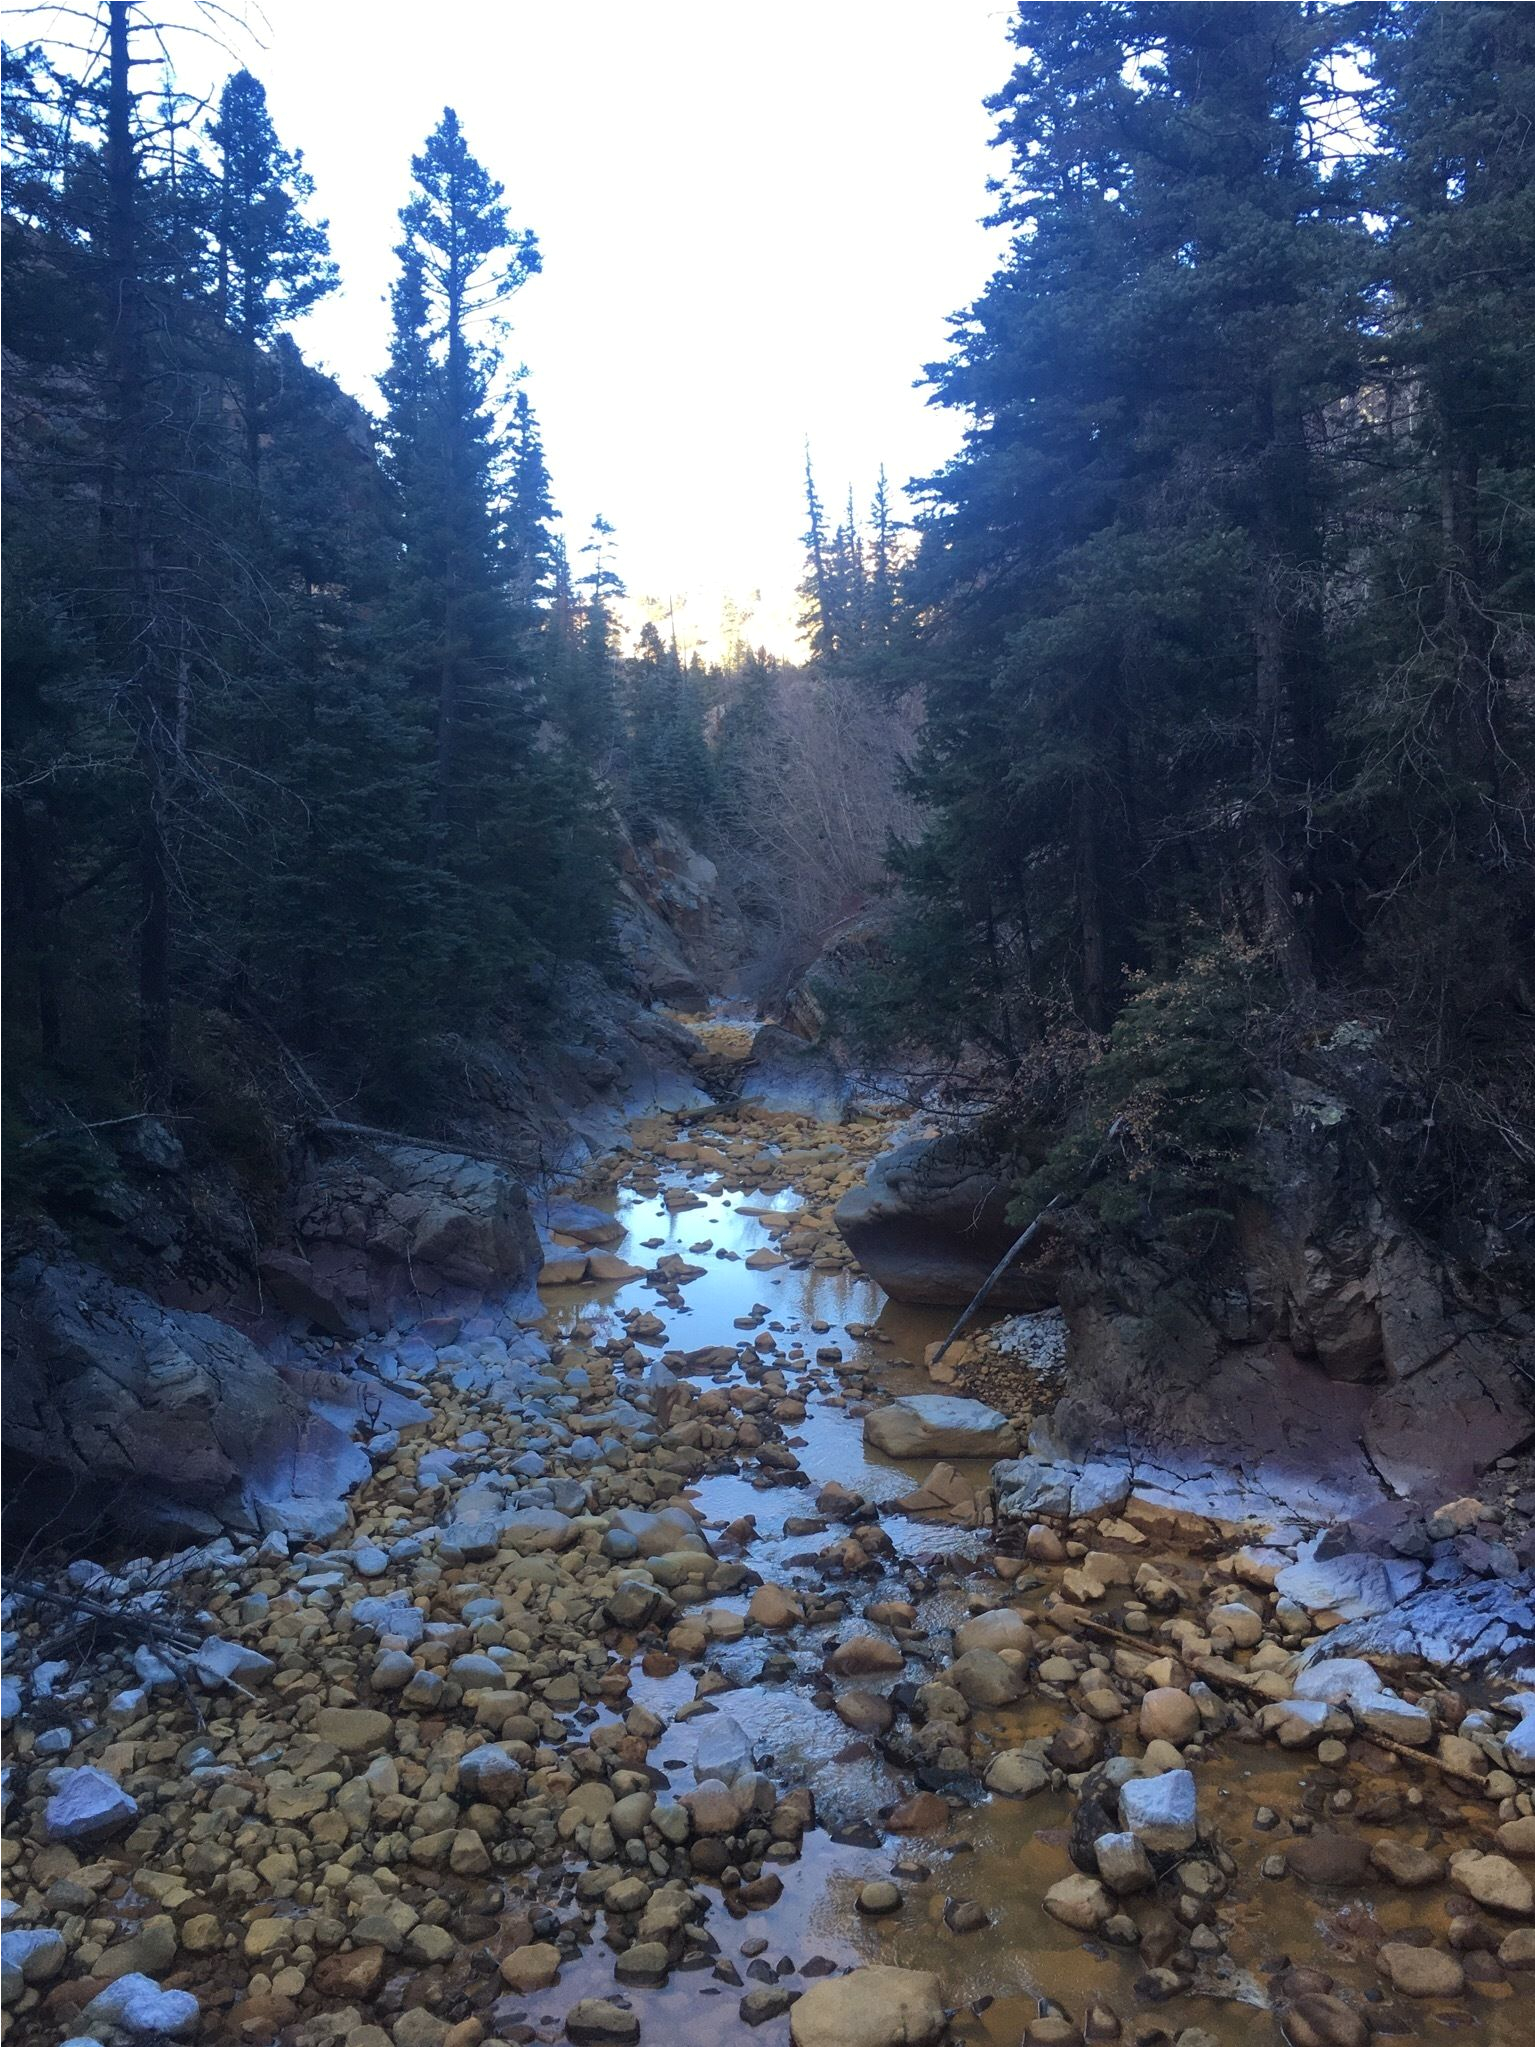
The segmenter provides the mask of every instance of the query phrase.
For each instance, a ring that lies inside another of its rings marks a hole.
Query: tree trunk
[[[1284,624],[1267,590],[1260,599],[1260,613],[1255,625],[1256,710],[1253,773],[1258,818],[1258,857],[1263,937],[1277,958],[1288,990],[1294,995],[1315,985],[1309,951],[1297,914],[1283,813],[1286,743],[1286,677]]]
[[[1076,885],[1082,953],[1082,994],[1084,1019],[1092,1031],[1099,1035],[1108,1029],[1108,953],[1100,863],[1099,827],[1095,791],[1085,775],[1076,784],[1074,798],[1076,817]]]
[[[59,1053],[61,1024],[56,943],[57,904],[53,879],[52,824],[44,803],[16,798],[6,802],[10,856],[16,883],[16,929],[21,948],[31,966],[37,1028],[41,1047],[50,1059]]]
[[[128,701],[132,704],[137,762],[145,796],[140,828],[141,922],[139,934],[139,1061],[147,1106],[164,1108],[169,1087],[171,922],[168,854],[165,835],[168,784],[161,623],[155,618],[154,565],[148,531],[142,305],[137,243],[138,169],[132,127],[130,0],[111,0],[108,25],[107,248],[113,405],[108,421],[108,486],[103,503],[104,536],[118,583],[115,626],[118,658]]]

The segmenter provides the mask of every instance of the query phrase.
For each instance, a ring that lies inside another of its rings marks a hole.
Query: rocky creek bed
[[[171,1558],[75,1560],[49,1586],[153,1632],[75,1634],[82,1612],[12,1591],[7,1600],[4,2024],[7,2041],[375,2043],[584,2042],[1522,2042],[1531,2039],[1533,1719],[1498,1493],[1440,1504],[1373,1550],[1341,1537],[1315,1473],[1226,1475],[1129,1458],[1069,1463],[1036,1419],[1062,1366],[1054,1318],[1019,1318],[924,1369],[952,1314],[886,1304],[835,1234],[831,1210],[892,1135],[890,1118],[655,1117],[543,1219],[542,1301],[486,1299],[335,1351],[403,1396],[400,1426],[375,1431],[344,1532],[221,1539]]]

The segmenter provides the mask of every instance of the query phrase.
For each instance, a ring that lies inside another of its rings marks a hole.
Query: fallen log
[[[202,1646],[202,1638],[141,1611],[107,1604],[75,1591],[49,1587],[34,1581],[11,1578],[5,1581],[7,1590],[24,1598],[73,1612],[113,1631],[154,1641],[192,1655]]]

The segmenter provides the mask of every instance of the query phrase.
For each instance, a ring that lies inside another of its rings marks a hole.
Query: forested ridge
[[[927,823],[894,858],[917,915],[897,936],[898,971],[871,992],[866,1018],[878,1042],[908,1037],[981,1049],[1010,1124],[1039,1162],[1033,1197],[1069,1182],[1118,1118],[1118,1167],[1095,1200],[1122,1220],[1183,1212],[1200,1235],[1251,1171],[1250,1140],[1266,1116],[1266,1077],[1331,1039],[1373,1055],[1409,1210],[1442,1228],[1457,1202],[1482,1202],[1519,1231],[1527,1146],[1530,566],[1531,11],[1512,5],[1341,7],[1148,4],[1019,8],[1017,70],[993,102],[1007,164],[996,193],[1013,249],[931,373],[935,399],[967,422],[963,452],[933,480],[907,595],[913,622],[902,680],[920,674],[928,712],[911,784]]]
[[[708,668],[653,622],[626,653],[617,623],[621,539],[602,520],[568,553],[530,390],[503,329],[541,254],[449,109],[410,164],[379,419],[306,364],[286,330],[338,282],[309,178],[244,69],[201,119],[155,76],[139,10],[106,8],[97,63],[30,46],[6,57],[8,1115],[29,1176],[68,1192],[89,1165],[53,1127],[168,1109],[227,1149],[257,1142],[271,1098],[419,1121],[462,1040],[487,1030],[529,1045],[560,1028],[569,967],[623,977],[612,926],[625,843],[672,824],[710,852],[759,935],[759,987],[781,994],[843,918],[889,898],[875,966],[825,992],[833,1021],[871,1060],[964,1072],[1030,1162],[1025,1202],[1071,1182],[1116,1125],[1114,1166],[1094,1197],[1108,1220],[1181,1217],[1199,1237],[1244,1187],[1271,1076],[1341,1030],[1372,1050],[1413,1205],[1439,1229],[1459,1202],[1509,1222],[1526,1154],[1529,641],[1530,11],[1520,6],[1160,5],[1020,6],[1017,69],[995,99],[1008,256],[927,378],[965,439],[903,527],[882,473],[869,508],[828,516],[808,456],[804,668],[738,647]]]

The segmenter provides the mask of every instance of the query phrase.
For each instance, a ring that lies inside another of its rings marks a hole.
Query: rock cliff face
[[[1054,1423],[1065,1440],[1123,1440],[1127,1429],[1151,1440],[1282,1449],[1323,1427],[1357,1440],[1389,1489],[1401,1495],[1460,1486],[1530,1436],[1529,1311],[1504,1276],[1426,1240],[1410,1226],[1384,1184],[1371,1134],[1345,1100],[1287,1076],[1284,1111],[1262,1140],[1269,1194],[1243,1205],[1230,1254],[1209,1271],[1196,1271],[1153,1246],[1135,1255],[1090,1239],[1082,1241],[1062,1283],[1073,1391],[1058,1407]]]
[[[851,1095],[850,1080],[830,1052],[780,1026],[767,1023],[757,1031],[737,1086],[743,1101],[768,1110],[812,1115],[825,1122],[838,1122]]]
[[[687,1012],[706,1009],[711,991],[721,989],[748,947],[743,917],[713,862],[696,850],[675,825],[663,819],[643,841],[623,832],[619,848],[620,877],[618,924],[619,946],[641,999],[660,1001]]]
[[[347,1524],[344,1495],[371,1470],[355,1434],[402,1426],[419,1411],[343,1353],[344,1372],[307,1364],[306,1332],[343,1338],[495,1291],[505,1299],[532,1294],[542,1255],[524,1189],[502,1165],[428,1147],[332,1138],[312,1160],[292,1199],[292,1248],[271,1248],[257,1263],[268,1306],[293,1318],[291,1342],[265,1351],[228,1321],[171,1307],[73,1258],[32,1255],[17,1262],[6,1284],[4,1444],[39,1511],[86,1523],[100,1515],[153,1536],[207,1535],[227,1525],[328,1537]]]

